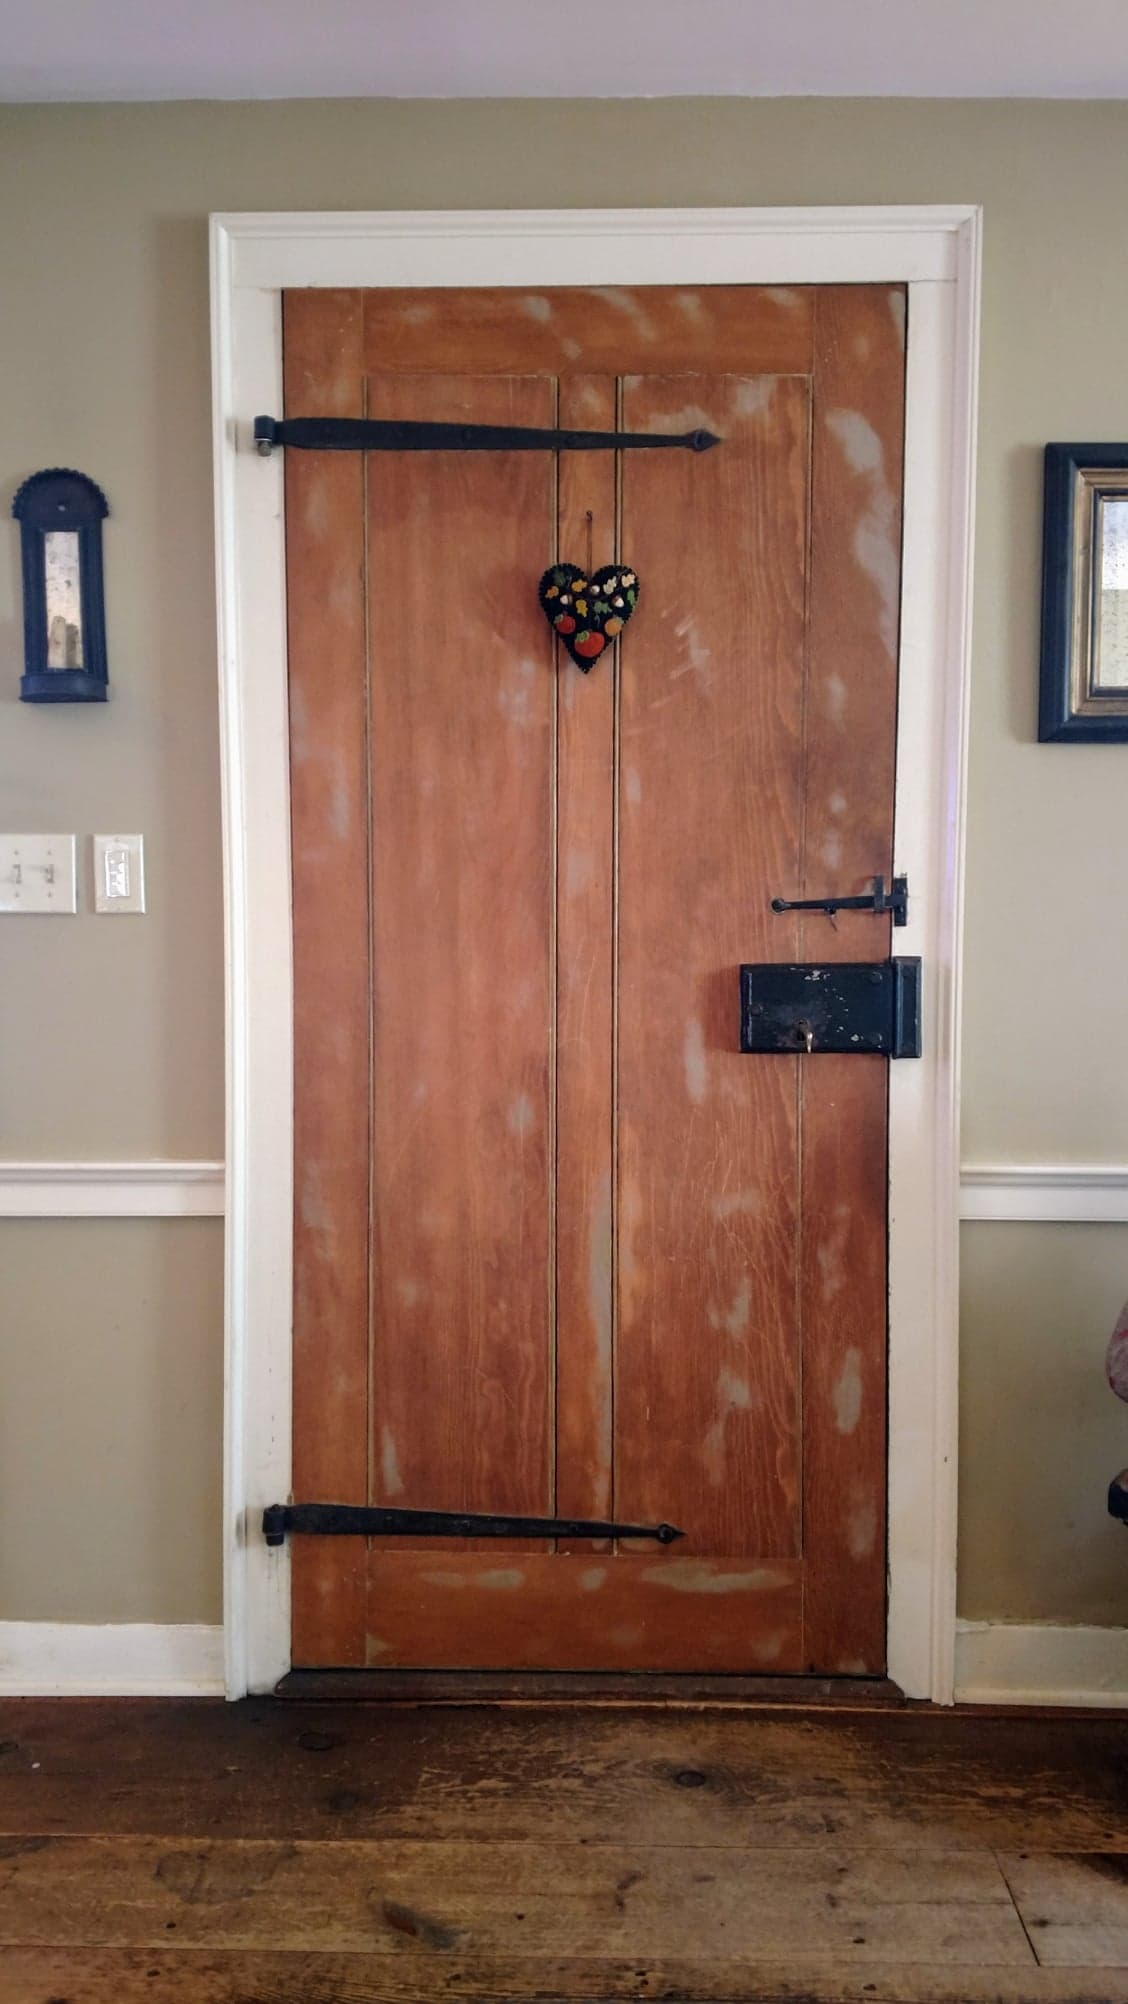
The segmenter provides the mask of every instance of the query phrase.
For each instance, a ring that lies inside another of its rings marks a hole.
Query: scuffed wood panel
[[[821,288],[816,319],[809,637],[804,739],[802,895],[864,893],[876,875],[892,876],[904,403],[905,289],[876,286]],[[826,1671],[860,1674],[884,1669],[886,1567],[887,1061],[831,1055],[800,1063],[801,1113],[804,1520],[807,1563],[805,1662]],[[881,961],[898,948],[888,917],[841,912],[834,923],[816,915],[800,921],[800,959]]]
[[[797,1562],[765,1564],[675,1556],[645,1544],[631,1562],[619,1555],[499,1551],[491,1564],[478,1552],[437,1552],[425,1559],[375,1547],[370,1561],[369,1664],[377,1668],[418,1661],[436,1667],[528,1669],[550,1664],[560,1668],[732,1669],[734,1663],[761,1670],[798,1669],[801,1652],[801,1573]]]
[[[497,2004],[497,2000],[553,2000],[553,2004],[632,2004],[640,1997],[692,2004],[898,2004],[1128,2004],[1128,1975],[1094,1966],[1057,1971],[1019,1962],[948,1966],[943,1962],[855,1960],[839,1967],[832,1958],[788,1950],[778,1959],[655,1957],[599,1957],[443,1955],[440,1972],[444,1991],[474,2004]],[[291,2004],[418,2004],[420,1973],[414,1961],[372,1954],[194,1949],[185,1954],[159,1949],[9,1949],[0,1972],[0,2004],[48,2004],[57,1997],[79,2004],[173,2004]]]
[[[406,1957],[437,1981],[450,1954],[516,1953],[534,1943],[539,1956],[708,1955],[720,1939],[731,1956],[778,1958],[800,1941],[806,1953],[850,1961],[942,1959],[973,1971],[984,1963],[1034,1966],[1034,1959],[998,1866],[988,1853],[873,1854],[847,1848],[761,1850],[752,1856],[705,1848],[689,1851],[627,1843],[607,1845],[363,1842],[306,1844],[199,1839],[187,1846],[159,1839],[47,1838],[6,1860],[6,1920],[0,1913],[0,1941],[164,1947],[171,1927],[181,1947],[275,1948],[281,1939],[299,1947]]]
[[[367,1453],[362,1415],[367,1408],[369,1139],[368,882],[363,463],[359,455],[293,452],[285,454],[294,968],[294,1410],[293,1481],[296,1495],[362,1504],[366,1499]],[[363,414],[362,295],[356,292],[297,292],[284,297],[284,389],[287,414],[354,416]],[[292,1566],[294,1662],[346,1665],[364,1661],[364,1554],[355,1540],[295,1541]]]
[[[708,455],[373,454],[347,532],[336,517],[360,463],[347,455],[292,456],[298,668],[323,704],[322,748],[305,779],[295,724],[295,812],[332,824],[303,865],[295,822],[296,920],[309,1022],[299,1032],[302,1271],[320,1293],[304,1318],[298,1493],[412,1505],[669,1519],[684,1525],[707,1599],[646,1593],[635,1581],[671,1562],[646,1546],[556,1553],[464,1544],[299,1546],[295,1662],[712,1670],[878,1670],[884,1632],[885,1066],[867,1061],[740,1057],[736,971],[741,960],[885,956],[887,922],[773,917],[773,894],[858,889],[891,865],[904,295],[874,289],[633,289],[299,295],[286,310],[317,333],[287,409],[358,408],[366,369],[369,414],[608,428],[616,415],[627,430],[713,429],[726,443]],[[534,588],[553,552],[585,564],[622,560],[643,577],[642,606],[616,652],[584,677],[553,654]],[[747,1581],[803,1563],[807,1636],[798,1641],[799,1571],[789,1572],[786,1620]],[[356,842],[356,783],[370,781],[365,847]]]
[[[812,364],[815,288],[681,287],[390,289],[366,293],[365,355],[367,369],[450,369],[454,355],[466,372],[537,372],[553,377],[620,374],[631,368],[659,373],[807,374]]]
[[[552,1506],[552,1428],[550,1200],[554,1132],[550,1088],[554,1003],[552,984],[554,681],[551,640],[536,600],[535,583],[549,557],[556,496],[548,454],[370,454],[367,481],[373,910],[373,1126],[371,1500],[413,1507],[533,1512]],[[371,377],[370,414],[549,426],[555,417],[552,385],[536,378]]]
[[[317,1702],[25,1699],[6,1704],[0,1756],[0,1828],[6,1836],[136,1834],[193,1837],[484,1839],[602,1844],[638,1830],[656,1844],[754,1849],[832,1845],[925,1852],[980,1846],[1013,1853],[1115,1853],[1128,1875],[1128,1798],[1123,1715],[970,1711],[882,1705],[872,1709],[832,1707],[824,1680],[821,1704],[811,1704],[809,1684],[791,1682],[797,1705],[742,1703],[735,1709],[652,1701],[633,1705],[374,1705],[340,1698],[328,1709]],[[316,1677],[316,1689],[341,1691],[340,1683]]]
[[[1066,1855],[1034,1855],[1025,1851],[1000,1857],[1000,1865],[1040,1961],[1047,1966],[1064,1968],[1076,1966],[1128,1970],[1128,1860],[1121,1851]]]
[[[582,676],[561,649],[557,663],[558,758],[556,1165],[557,1357],[557,1512],[568,1516],[608,1517],[612,1507],[613,1026],[614,720],[617,655],[611,650]],[[576,453],[559,456],[559,556],[591,569],[613,561],[616,547],[616,467],[614,455]],[[560,384],[559,422],[564,427],[615,428],[617,387],[612,379],[574,376]]]
[[[770,897],[792,872],[799,842],[798,783],[804,631],[808,384],[799,378],[644,378],[624,382],[623,424],[657,431],[705,423],[726,441],[707,456],[638,453],[625,458],[622,549],[644,583],[640,614],[621,642],[621,750],[618,914],[619,1226],[615,1431],[617,1510],[684,1526],[693,1553],[790,1558],[800,1552],[795,1063],[739,1055],[738,967],[742,960],[785,956],[787,931],[768,911]]]

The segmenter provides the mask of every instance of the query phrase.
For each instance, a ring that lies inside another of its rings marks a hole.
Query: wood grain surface
[[[1099,1965],[1062,1971],[1021,1963],[981,1965],[972,1972],[958,1965],[859,1961],[845,1967],[790,1951],[783,1960],[652,1958],[471,1957],[455,1952],[443,1957],[440,1983],[431,1966],[423,1977],[414,1958],[383,1955],[205,1949],[171,1951],[164,1947],[139,1950],[7,1948],[0,1966],[0,2004],[133,2004],[283,2004],[415,2004],[436,1994],[486,2004],[508,1999],[517,2004],[636,2004],[640,1998],[659,2004],[1128,2004],[1128,1975]]]
[[[769,1562],[682,1555],[680,1546],[664,1552],[641,1540],[637,1551],[622,1540],[616,1553],[583,1554],[582,1547],[555,1553],[524,1549],[507,1554],[441,1550],[419,1557],[388,1549],[374,1551],[369,1562],[369,1666],[380,1667],[403,1661],[409,1636],[410,1659],[447,1667],[464,1666],[468,1649],[483,1667],[535,1670],[548,1661],[562,1669],[585,1670],[594,1656],[612,1669],[723,1670],[735,1659],[761,1670],[793,1669],[801,1658],[802,1574],[798,1561]]]
[[[907,1707],[864,1712],[506,1711],[247,1702],[26,1700],[5,1705],[0,1759],[0,2004],[413,2004],[424,1998],[712,2004],[1127,2004],[1128,1798],[1125,1715],[992,1715]]]
[[[367,1427],[358,1423],[368,1406],[370,1108],[369,907],[364,466],[359,456],[331,453],[285,454],[294,986],[294,1151],[293,1478],[296,1496],[363,1504],[367,1498]],[[363,414],[362,303],[356,292],[297,293],[284,297],[284,389],[287,414],[354,416]],[[363,1659],[366,1585],[363,1550],[352,1540],[297,1542],[291,1559],[294,1661],[352,1662]]]
[[[799,873],[800,895],[864,894],[878,874],[891,884],[900,577],[906,291],[903,287],[820,287],[815,316],[810,563]],[[887,1204],[887,1061],[830,1054],[799,1066],[801,1253],[799,1310],[802,1338],[805,1550],[805,1667],[858,1675],[885,1667]],[[884,960],[899,949],[889,919],[868,912],[800,918],[797,959],[821,962]]]
[[[493,1955],[527,1937],[541,1955],[684,1955],[687,1937],[720,1941],[733,1957],[781,1959],[799,1938],[810,1955],[846,1960],[942,1960],[965,1965],[1033,1961],[1024,1932],[996,1860],[983,1853],[931,1851],[925,1858],[841,1848],[758,1850],[754,1858],[726,1849],[536,1843],[359,1841],[279,1842],[267,1840],[50,1837],[8,1845],[0,1898],[0,1944],[162,1947],[171,1931],[185,1947],[272,1948],[283,1935],[302,1948],[419,1958],[421,1952]]]
[[[870,1849],[953,1850],[971,1845],[1017,1855],[1128,1854],[1128,1771],[1123,1717],[938,1712],[912,1707],[843,1713],[774,1707],[730,1713],[650,1707],[615,1710],[397,1707],[341,1703],[29,1699],[5,1704],[0,1745],[0,1833],[7,1835],[154,1835],[302,1839],[479,1837],[512,1843],[551,1836],[586,1845],[621,1841],[625,1832],[643,1833],[649,1843],[778,1848],[834,1841]]]
[[[293,648],[295,941],[299,970],[295,1478],[303,1498],[676,1522],[687,1534],[672,1561],[652,1546],[356,1545],[298,1560],[296,1666],[880,1675],[884,1664],[886,1069],[883,1061],[739,1055],[737,970],[742,961],[886,956],[889,922],[862,916],[830,926],[771,914],[770,898],[807,889],[850,892],[891,871],[905,295],[887,288],[611,289],[296,295],[287,301],[287,408],[363,408],[375,416],[719,434],[713,452],[369,454],[289,456]],[[613,558],[643,579],[639,611],[586,677],[553,647],[534,588],[553,554],[589,568]]]
[[[795,1060],[741,1057],[737,1037],[739,962],[769,953],[770,899],[799,843],[796,774],[801,731],[809,391],[804,379],[627,377],[622,421],[632,429],[658,431],[703,423],[726,442],[708,455],[628,454],[624,470],[623,541],[646,584],[646,629],[622,640],[618,973],[619,1181],[616,1502],[623,1512],[685,1524],[693,1553],[792,1558],[801,1554],[798,1330],[796,1326]]]
[[[372,874],[373,1175],[370,1484],[372,1501],[438,1509],[541,1513],[552,1506],[551,1059],[555,1015],[552,987],[554,681],[551,639],[535,597],[535,582],[549,559],[555,480],[551,454],[370,454],[366,462]],[[554,388],[543,377],[370,376],[368,408],[380,417],[452,415],[474,421],[547,426],[555,418]]]
[[[734,2004],[1123,2004],[1128,1998],[1128,1774],[1125,1715],[993,1715],[915,1707],[869,1711],[522,1711],[143,1699],[26,1699],[6,1704],[0,1740],[0,2004],[189,2004],[406,2004],[423,1996],[510,2000],[729,2000]]]
[[[596,661],[585,678],[571,671],[562,653],[557,664],[558,846],[556,872],[556,1168],[555,1195],[556,1294],[556,1508],[561,1515],[608,1518],[613,1510],[614,1123],[614,912],[616,655]],[[613,561],[617,546],[617,468],[612,455],[576,453],[558,457],[558,556],[592,570]],[[617,392],[611,377],[567,376],[560,383],[558,420],[562,426],[615,429]]]
[[[456,355],[464,369],[480,372],[532,371],[551,378],[597,374],[614,377],[632,366],[694,373],[808,374],[812,363],[816,287],[764,288],[725,285],[676,288],[653,287],[424,289],[370,291],[364,294],[366,368],[388,370],[450,365]]]

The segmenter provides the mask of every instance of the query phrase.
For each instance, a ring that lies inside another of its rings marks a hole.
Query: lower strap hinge
[[[668,1523],[646,1526],[612,1521],[462,1512],[427,1511],[392,1507],[315,1503],[269,1505],[263,1512],[263,1533],[268,1547],[282,1546],[288,1533],[319,1536],[375,1536],[538,1539],[567,1538],[583,1539],[646,1538],[667,1546],[685,1534]]]

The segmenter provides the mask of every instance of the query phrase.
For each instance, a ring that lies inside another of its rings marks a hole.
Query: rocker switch
[[[143,836],[139,835],[97,835],[93,838],[94,862],[95,908],[97,913],[142,914],[145,909],[143,854]]]

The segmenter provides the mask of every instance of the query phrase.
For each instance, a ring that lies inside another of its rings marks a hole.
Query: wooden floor
[[[556,1709],[249,1702],[23,1700],[0,1714],[0,2004],[407,2004],[407,2000],[779,2000],[779,2004],[1083,2004],[1128,2004],[1128,1719],[1057,1714],[1036,1717],[858,1707],[848,1710]]]

